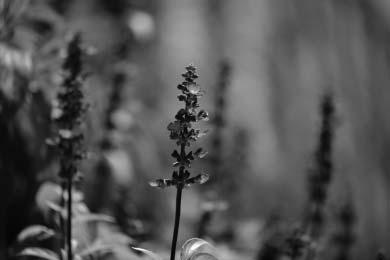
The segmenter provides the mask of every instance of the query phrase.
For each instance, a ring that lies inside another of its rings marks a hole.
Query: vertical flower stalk
[[[312,239],[317,239],[321,235],[324,222],[324,208],[328,194],[328,187],[332,178],[333,165],[332,162],[333,134],[334,128],[334,116],[335,110],[332,95],[326,94],[323,98],[321,106],[321,110],[322,122],[318,145],[315,154],[315,167],[311,171],[308,178],[309,202],[309,213],[308,218],[309,234]]]
[[[197,141],[201,136],[205,135],[205,131],[202,131],[193,127],[193,124],[201,121],[208,120],[208,113],[204,110],[199,110],[199,106],[198,99],[204,94],[200,87],[195,81],[198,77],[195,67],[191,65],[186,67],[186,71],[182,76],[184,80],[177,88],[182,92],[178,96],[178,100],[184,103],[184,107],[180,109],[175,116],[175,120],[168,125],[168,129],[170,133],[169,137],[176,142],[178,149],[175,149],[171,155],[176,160],[173,164],[174,169],[171,179],[159,179],[150,183],[150,186],[162,188],[172,186],[176,187],[176,203],[174,227],[172,240],[170,260],[175,260],[176,248],[180,220],[182,192],[183,188],[188,187],[194,184],[204,184],[209,178],[208,174],[202,173],[192,177],[189,170],[192,162],[197,158],[202,158],[207,154],[201,147],[193,151],[187,151],[186,148],[190,147],[192,143]]]
[[[83,135],[80,128],[82,120],[82,116],[86,110],[86,106],[83,100],[84,96],[81,88],[84,78],[82,74],[82,52],[80,35],[76,34],[69,42],[66,51],[66,56],[62,66],[63,74],[63,79],[60,90],[57,96],[57,101],[53,110],[52,117],[58,129],[55,144],[57,146],[60,156],[60,169],[59,176],[65,187],[67,198],[66,213],[66,225],[63,220],[62,222],[66,228],[65,232],[64,236],[66,240],[65,246],[68,260],[72,260],[73,256],[72,249],[72,199],[73,181],[78,171],[78,165],[80,160],[84,158],[83,141]]]
[[[328,195],[328,188],[332,178],[333,167],[332,160],[333,137],[335,118],[335,111],[333,97],[331,94],[327,93],[322,99],[321,108],[321,115],[322,119],[318,145],[315,154],[315,159],[314,168],[309,172],[308,181],[308,190],[309,196],[308,209],[308,213],[306,221],[306,231],[312,245],[315,245],[322,234],[324,226],[325,212],[325,206]],[[312,246],[309,246],[306,256],[307,260],[315,259],[316,255],[316,248]]]
[[[211,137],[212,151],[211,156],[209,156],[210,167],[214,176],[213,180],[208,183],[209,187],[206,196],[209,201],[204,203],[204,207],[202,207],[202,211],[199,223],[197,229],[197,236],[201,238],[206,236],[208,228],[216,210],[225,208],[226,204],[224,201],[218,201],[218,196],[226,190],[225,183],[220,182],[225,179],[218,177],[221,176],[223,171],[222,166],[222,162],[224,159],[224,150],[222,145],[223,141],[223,133],[226,126],[226,103],[227,89],[229,85],[231,70],[231,64],[225,59],[219,63],[219,73],[216,85],[214,104],[214,116],[211,120],[214,127],[212,136]],[[214,185],[218,182],[218,186]]]

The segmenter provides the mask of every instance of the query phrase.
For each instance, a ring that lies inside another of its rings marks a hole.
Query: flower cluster
[[[179,110],[175,116],[175,121],[171,122],[167,127],[170,133],[170,139],[175,140],[180,150],[174,150],[171,156],[177,160],[172,165],[179,170],[174,170],[171,179],[159,179],[150,183],[151,186],[163,188],[174,185],[178,188],[183,188],[191,185],[197,183],[201,184],[206,182],[209,178],[207,174],[200,174],[194,177],[190,177],[190,173],[187,169],[191,167],[191,162],[197,158],[203,158],[207,153],[201,148],[194,151],[186,152],[186,147],[188,147],[199,138],[207,133],[199,129],[193,128],[193,123],[208,120],[208,113],[204,110],[199,110],[199,105],[198,100],[203,94],[203,92],[195,81],[198,77],[195,67],[191,66],[186,67],[186,72],[182,76],[185,80],[177,86],[181,93],[178,97],[178,100],[184,102],[184,107]]]
[[[71,178],[76,174],[77,170],[76,162],[84,158],[85,153],[82,147],[83,135],[79,128],[82,116],[87,108],[83,101],[84,96],[81,89],[84,78],[82,74],[82,50],[80,44],[80,35],[75,35],[69,43],[67,47],[67,52],[66,57],[62,66],[64,77],[54,108],[52,112],[52,117],[58,128],[58,134],[54,142],[60,152],[61,164],[60,178]]]

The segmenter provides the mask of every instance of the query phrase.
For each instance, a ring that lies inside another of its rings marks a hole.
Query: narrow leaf
[[[164,188],[174,185],[174,181],[173,180],[165,179],[157,179],[157,180],[150,182],[149,181],[149,185],[153,187]]]
[[[208,133],[208,130],[203,130],[205,131],[199,131],[199,133],[197,133],[196,137],[199,138],[203,137],[204,136]]]
[[[74,217],[73,222],[74,223],[91,222],[104,222],[115,223],[115,221],[113,217],[107,215],[101,214],[84,214]]]
[[[16,240],[20,243],[24,243],[31,240],[40,241],[53,237],[55,234],[54,230],[53,230],[41,225],[34,225],[26,228],[22,230],[19,234]]]
[[[162,260],[162,258],[153,252],[149,250],[141,248],[135,247],[133,247],[131,248],[142,253],[150,257],[151,259],[156,260]]]
[[[188,187],[194,184],[203,184],[209,180],[209,175],[204,173],[202,174],[200,174],[194,177],[187,179],[185,184],[186,184],[187,188]]]
[[[47,204],[49,208],[55,212],[60,213],[62,213],[64,210],[61,206],[53,202],[49,201],[47,201]]]
[[[194,153],[194,155],[198,157],[199,158],[204,158],[208,153],[209,152],[205,151],[201,148],[197,149]]]
[[[41,248],[31,247],[32,248],[27,248],[23,250],[19,253],[18,252],[17,257],[28,257],[28,256],[32,257],[36,257],[41,259],[50,260],[59,260],[59,259],[58,255],[54,252],[50,250]]]

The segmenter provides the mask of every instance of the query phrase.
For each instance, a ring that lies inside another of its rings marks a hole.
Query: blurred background
[[[56,179],[59,167],[56,154],[45,142],[51,135],[50,111],[58,89],[63,49],[71,32],[81,32],[86,52],[84,69],[89,75],[84,85],[86,99],[90,106],[85,119],[86,146],[89,158],[82,163],[84,201],[91,211],[115,216],[120,230],[155,252],[169,249],[173,222],[175,189],[158,190],[149,186],[148,182],[157,178],[168,178],[172,171],[170,154],[175,147],[167,128],[180,106],[176,98],[184,67],[192,63],[199,72],[198,82],[205,91],[200,106],[209,111],[211,120],[200,126],[210,133],[199,142],[209,151],[210,158],[195,164],[193,169],[203,169],[211,175],[211,184],[185,190],[183,197],[183,211],[178,245],[189,238],[197,236],[205,213],[213,203],[213,215],[204,232],[226,251],[226,259],[248,256],[254,259],[261,247],[267,223],[273,218],[293,225],[302,219],[307,201],[307,174],[313,163],[321,126],[320,102],[323,95],[331,91],[335,105],[335,123],[332,160],[334,168],[327,199],[327,231],[333,232],[338,208],[348,200],[353,206],[356,220],[353,229],[355,237],[351,259],[372,259],[380,249],[389,251],[390,231],[390,87],[390,2],[386,0],[239,0],[79,0],[13,0],[7,9],[3,0],[0,21],[0,190],[0,255],[14,245],[18,233],[28,225],[47,222],[47,202],[58,197]]]

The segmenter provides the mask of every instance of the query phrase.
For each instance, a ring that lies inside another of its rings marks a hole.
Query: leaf
[[[188,187],[194,184],[202,184],[206,183],[209,179],[209,175],[204,173],[203,173],[194,177],[187,179],[185,183],[186,185],[186,187]]]
[[[47,201],[47,204],[49,208],[55,212],[60,213],[60,214],[63,213],[64,209],[59,205],[51,201]]]
[[[164,188],[174,185],[176,183],[172,180],[168,179],[157,179],[157,180],[149,182],[149,185],[153,187]]]
[[[177,150],[173,150],[175,151],[171,154],[172,157],[178,160],[179,160],[180,156],[179,152]]]
[[[211,244],[206,241],[202,239],[197,238],[193,238],[188,240],[183,244],[180,254],[180,259],[183,260],[194,260],[200,257],[206,256],[205,254],[211,255],[212,252],[214,252],[214,248]],[[212,258],[203,258],[206,259],[217,259],[214,257]]]
[[[21,252],[17,254],[17,257],[27,257],[25,256],[36,257],[41,259],[52,260],[59,260],[59,259],[58,255],[54,252],[50,250],[41,248],[33,247],[29,248],[27,248],[22,250]]]
[[[196,134],[196,138],[200,138],[206,135],[207,135],[208,131],[209,130],[203,130],[205,131],[200,131]]]
[[[194,153],[194,155],[201,159],[202,158],[204,158],[208,153],[209,152],[205,151],[201,148],[197,149]]]
[[[187,99],[188,98],[184,95],[178,95],[178,100],[181,101],[186,101]]]
[[[45,240],[54,236],[55,235],[55,231],[44,226],[40,225],[34,225],[26,228],[22,230],[19,234],[16,240],[20,243],[24,243],[28,241],[40,241]]]
[[[115,221],[113,217],[107,215],[101,214],[84,214],[76,216],[75,216],[73,220],[73,223],[77,224],[83,222],[104,222],[115,223]]]
[[[149,250],[141,248],[135,247],[130,247],[133,249],[137,251],[141,252],[146,255],[153,259],[154,260],[162,260],[162,258],[153,252]]]
[[[207,121],[209,120],[209,116],[207,111],[203,110],[199,111],[199,112],[197,116],[197,119],[200,120]]]

